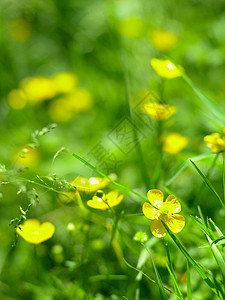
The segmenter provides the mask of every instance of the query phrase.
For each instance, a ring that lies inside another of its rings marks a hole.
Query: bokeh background
[[[27,181],[32,180],[44,185],[39,176],[44,176],[48,186],[52,186],[51,178],[55,175],[54,189],[60,189],[60,182],[70,181],[79,175],[88,177],[97,175],[73,157],[72,153],[78,154],[107,174],[116,173],[118,182],[144,194],[149,189],[155,187],[161,188],[189,157],[212,153],[203,143],[204,136],[213,132],[219,132],[221,125],[182,79],[164,80],[158,77],[150,65],[150,59],[154,57],[171,59],[182,67],[195,84],[222,107],[225,91],[224,79],[225,75],[225,2],[208,0],[171,1],[127,0],[68,0],[64,1],[58,0],[0,0],[0,147],[1,181],[13,181],[9,184],[1,184],[0,233],[1,237],[0,260],[1,281],[0,286],[1,299],[47,300],[54,299],[90,299],[97,300],[135,299],[135,292],[140,288],[140,299],[159,299],[158,288],[144,277],[141,281],[136,280],[137,272],[127,267],[122,259],[123,255],[134,267],[143,248],[132,239],[136,231],[142,230],[147,232],[157,266],[165,284],[171,287],[171,280],[163,263],[166,253],[163,243],[152,236],[149,228],[150,222],[142,217],[132,219],[126,218],[121,221],[117,242],[113,245],[109,242],[113,223],[109,214],[80,208],[76,201],[68,203],[59,199],[58,194]],[[183,151],[175,155],[165,153],[163,173],[156,173],[161,167],[158,157],[156,122],[140,113],[140,107],[146,98],[157,98],[178,108],[177,113],[166,122],[165,132],[178,132],[189,138],[189,144]],[[174,181],[170,189],[183,200],[186,213],[197,214],[197,203],[201,206],[203,213],[222,224],[225,211],[220,209],[216,199],[207,188],[198,199],[202,181],[192,166],[188,166]],[[19,205],[25,209],[30,200],[33,204],[26,217],[50,221],[56,226],[56,233],[52,239],[35,247],[27,243],[20,238],[16,246],[12,247],[15,239],[13,226],[8,226],[10,220],[20,215]],[[195,227],[191,219],[187,219],[185,228],[179,236],[197,259],[211,270],[215,268],[209,249],[196,249],[206,241],[199,228]],[[181,254],[177,255],[175,246],[171,245],[172,257],[180,284],[185,294],[186,278],[186,263]],[[211,293],[193,270],[192,277],[194,299],[213,299]],[[118,210],[128,214],[141,213],[140,200],[126,196]],[[219,157],[213,171],[212,182],[221,194],[222,161]],[[203,171],[208,171],[214,156],[199,163]],[[145,272],[154,275],[150,259],[144,265]],[[129,122],[131,115],[137,130],[136,143],[132,139],[133,123]],[[83,194],[84,204],[93,194]],[[34,201],[36,192],[41,202]],[[19,176],[27,180],[18,180]],[[107,190],[113,189],[111,184]]]

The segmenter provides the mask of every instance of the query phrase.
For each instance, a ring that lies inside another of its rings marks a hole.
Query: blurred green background
[[[212,153],[203,143],[204,136],[213,132],[219,132],[222,126],[182,79],[164,80],[158,77],[150,65],[150,59],[154,57],[171,59],[181,66],[196,85],[222,107],[225,90],[224,80],[225,74],[225,2],[209,0],[170,1],[104,0],[83,1],[77,0],[19,0],[0,0],[0,165],[0,180],[11,184],[1,184],[0,234],[1,238],[0,259],[0,297],[5,300],[16,299],[33,300],[89,299],[98,300],[137,299],[135,295],[140,287],[140,299],[159,299],[158,287],[143,277],[141,281],[136,279],[137,272],[127,267],[122,259],[123,255],[134,267],[143,248],[132,239],[136,231],[142,230],[147,232],[155,260],[163,281],[168,287],[173,285],[163,262],[166,258],[166,251],[162,242],[152,236],[149,228],[150,222],[141,216],[132,219],[128,217],[121,220],[117,240],[113,246],[110,242],[112,220],[109,213],[87,209],[83,210],[76,202],[63,203],[56,193],[28,182],[32,180],[44,185],[37,176],[56,176],[55,189],[60,189],[60,181],[70,181],[79,175],[88,177],[97,175],[72,157],[72,153],[78,154],[107,174],[116,173],[117,181],[145,195],[149,188],[161,188],[189,157]],[[177,113],[165,123],[165,132],[178,132],[190,139],[186,149],[176,155],[164,154],[164,166],[158,182],[156,173],[160,166],[157,144],[157,123],[139,111],[145,97],[153,97],[152,93],[165,102],[178,107]],[[197,203],[201,206],[203,213],[222,225],[225,216],[216,199],[207,188],[198,196],[202,182],[195,170],[189,165],[174,181],[170,188],[182,201],[184,213],[197,214]],[[37,246],[28,244],[20,238],[16,246],[12,247],[14,240],[13,226],[8,226],[10,220],[20,215],[19,205],[25,209],[30,201],[34,203],[26,217],[50,221],[56,226],[56,232],[52,239]],[[199,228],[193,226],[193,219],[187,218],[185,228],[179,236],[195,258],[212,270],[216,269],[210,250],[206,248],[200,249],[196,248],[206,242]],[[175,246],[171,244],[171,255],[181,288],[186,293],[186,263],[182,255],[177,253]],[[210,291],[192,269],[193,299],[214,299]],[[126,214],[141,213],[140,200],[126,195],[124,201],[116,210]],[[212,182],[221,194],[222,162],[219,158],[213,171]],[[144,270],[151,277],[155,277],[151,262],[149,258],[145,263]],[[21,150],[29,145],[33,147],[27,159],[21,161]],[[207,171],[212,163],[213,156],[199,163],[203,171]],[[94,194],[81,194],[85,204]],[[133,123],[136,127],[137,139],[135,143],[132,135]],[[74,223],[75,231],[68,230],[68,223]],[[35,191],[39,195],[40,203],[35,202]],[[106,192],[114,188],[111,183]],[[31,95],[27,100],[24,91]],[[51,187],[52,182],[44,178]],[[18,176],[26,179],[18,181]],[[169,299],[177,299],[172,294]]]

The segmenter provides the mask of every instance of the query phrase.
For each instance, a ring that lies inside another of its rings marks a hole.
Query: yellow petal
[[[175,196],[173,195],[169,195],[166,200],[164,204],[164,209],[166,208],[168,213],[177,213],[181,211],[181,206],[179,202]]]
[[[152,220],[157,219],[158,219],[158,218],[160,215],[161,214],[160,211],[152,207],[149,203],[145,202],[142,208],[142,210],[144,214],[147,218]]]
[[[167,135],[162,137],[163,150],[168,153],[171,154],[175,154],[183,150],[187,145],[189,141],[190,140],[186,137],[178,133],[170,133]]]
[[[78,176],[80,177],[76,177],[71,183],[77,187],[79,191],[88,192],[86,193],[94,192],[105,187],[105,186],[109,184],[110,181],[106,178],[90,177],[92,178],[88,179],[84,177]]]
[[[115,191],[112,191],[107,194],[106,197],[107,202],[110,207],[113,207],[117,205],[123,200],[124,196],[125,195],[120,195],[119,197],[119,193],[116,189]]]
[[[149,200],[152,205],[158,208],[162,207],[164,197],[162,192],[160,190],[154,189],[152,189],[148,191],[147,196]]]
[[[51,238],[55,231],[55,228],[53,224],[49,222],[46,222],[40,225],[39,221],[35,219],[30,219],[25,221],[23,225],[18,226],[16,230],[18,234],[22,237],[28,242],[34,244],[38,244],[43,242]]]
[[[221,136],[219,133],[212,133],[204,138],[204,142],[213,152],[217,152],[224,151],[225,149],[225,141]]]
[[[92,199],[92,200],[87,201],[87,205],[90,207],[97,209],[105,210],[110,208],[109,207],[103,200],[101,200],[103,199],[96,196],[95,195]]]
[[[48,222],[45,222],[41,224],[40,227],[39,231],[41,236],[40,239],[41,237],[41,242],[45,241],[52,237],[55,231],[55,227],[52,223]]]
[[[149,37],[149,39],[155,47],[156,48],[161,51],[164,51],[169,50],[175,47],[177,43],[178,39],[178,37],[175,33],[169,32],[165,30],[161,29],[156,29]]]
[[[159,120],[165,120],[169,118],[176,113],[177,109],[176,106],[173,106],[165,104],[160,104],[156,102],[149,102],[144,105],[143,105],[142,109],[144,112],[146,114],[152,118],[152,119]]]
[[[165,221],[166,221],[168,226],[173,233],[178,233],[182,230],[185,225],[185,219],[182,215],[178,214],[174,214],[170,215],[169,214],[165,216]]]
[[[167,231],[166,229],[160,220],[154,220],[153,222],[152,220],[151,227],[151,231],[154,236],[160,238],[164,237],[166,235]]]
[[[180,77],[182,74],[181,70],[180,70],[169,60],[160,59],[152,58],[150,62],[153,68],[157,74],[158,76],[169,79]]]

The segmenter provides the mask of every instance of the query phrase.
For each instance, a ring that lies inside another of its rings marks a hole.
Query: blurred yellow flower
[[[154,220],[151,224],[151,231],[154,236],[161,238],[166,235],[167,231],[163,224],[161,220],[166,223],[170,230],[174,233],[178,233],[182,230],[185,225],[185,219],[182,215],[178,214],[181,210],[181,206],[177,198],[173,195],[169,195],[164,202],[164,197],[163,193],[159,190],[155,189],[148,190],[147,196],[151,204],[151,205],[147,202],[145,202],[142,209],[145,216],[149,219]]]
[[[70,183],[77,187],[77,190],[89,193],[94,192],[103,188],[111,182],[106,178],[105,177],[101,178],[97,177],[92,177],[88,179],[84,177],[79,176],[77,177]]]
[[[52,120],[58,122],[68,122],[72,120],[76,115],[78,113],[88,110],[92,107],[92,98],[90,92],[85,89],[77,89],[66,95],[65,96],[55,100],[50,103],[49,108],[49,115]]]
[[[25,221],[23,225],[19,225],[16,230],[18,234],[22,237],[28,242],[34,244],[39,244],[51,238],[53,235],[55,231],[55,227],[52,223],[48,222],[43,222],[45,223],[40,224],[39,220],[35,219],[30,219]]]
[[[112,191],[107,194],[105,194],[101,191],[97,191],[96,195],[94,196],[93,197],[91,201],[90,199],[87,203],[88,206],[93,208],[98,209],[104,210],[108,209],[117,205],[123,200],[124,196],[123,194],[119,195],[119,194],[118,190],[113,190],[115,191]]]
[[[50,99],[56,96],[56,88],[54,82],[50,78],[43,76],[35,76],[22,82],[21,87],[28,99],[31,103],[35,103]]]
[[[15,163],[21,165],[25,167],[31,167],[35,165],[36,165],[39,160],[40,154],[37,148],[32,148],[28,146],[27,146],[20,148],[20,150],[14,155],[14,159]]]
[[[119,24],[119,31],[121,34],[130,38],[137,38],[141,36],[142,36],[143,28],[143,21],[139,18],[135,16],[132,16],[120,21]]]
[[[66,93],[70,92],[75,88],[76,88],[79,82],[79,78],[72,73],[68,72],[61,72],[63,73],[59,73],[52,77],[53,82],[54,82],[57,93]]]
[[[213,152],[220,152],[225,150],[225,141],[224,136],[225,131],[223,127],[223,137],[221,134],[217,133],[213,133],[204,137],[204,142],[212,151]]]
[[[169,32],[165,30],[161,29],[157,29],[151,34],[150,34],[149,38],[152,43],[155,47],[156,48],[161,51],[164,51],[172,49],[177,45],[178,37],[175,33]]]
[[[142,106],[142,111],[143,109],[144,113],[151,117],[152,119],[159,120],[165,120],[169,118],[176,113],[177,109],[176,106],[174,106],[166,104],[160,104],[156,102],[148,102]]]
[[[22,42],[26,42],[30,38],[32,34],[32,30],[30,24],[23,19],[19,18],[13,20],[10,25],[10,33],[12,37],[15,41]]]
[[[171,61],[166,59],[162,59],[152,58],[150,61],[150,63],[157,75],[164,78],[171,79],[178,77],[180,77],[182,74],[181,69],[178,69]]]
[[[21,90],[17,89],[13,89],[8,95],[8,102],[11,107],[16,110],[18,110],[22,109],[26,106],[27,100],[26,94]]]
[[[180,133],[173,132],[166,135],[162,136],[162,142],[163,150],[168,153],[170,154],[174,154],[178,153],[184,149],[187,145],[189,141],[190,140],[186,137],[180,134]]]

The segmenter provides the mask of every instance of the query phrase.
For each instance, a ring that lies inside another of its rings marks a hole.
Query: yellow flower
[[[149,200],[152,205],[146,202],[144,204],[142,209],[145,216],[149,219],[154,220],[151,224],[151,231],[154,236],[161,238],[165,236],[167,231],[163,224],[161,220],[166,223],[170,230],[174,233],[179,233],[183,228],[185,224],[185,219],[182,215],[178,214],[181,210],[181,206],[177,198],[173,195],[169,195],[165,201],[163,201],[164,197],[162,192],[156,189],[152,189],[148,191],[147,196]]]
[[[34,244],[39,244],[51,238],[55,232],[55,228],[53,224],[49,222],[45,222],[41,224],[40,224],[39,220],[34,219],[30,219],[25,221],[23,225],[19,225],[16,230],[18,234],[22,237],[28,242]]]
[[[107,194],[105,194],[101,191],[97,191],[96,195],[94,196],[93,197],[91,201],[90,199],[87,203],[87,205],[93,208],[98,209],[104,210],[108,209],[117,205],[123,200],[124,196],[123,194],[119,195],[119,194],[118,190],[113,190],[115,191],[112,191]]]
[[[68,122],[72,120],[76,115],[76,114],[87,110],[91,108],[92,106],[92,98],[90,93],[85,89],[77,89],[64,96],[51,102],[49,108],[49,114],[51,119],[56,122]]]
[[[224,133],[225,131],[223,127],[223,137],[221,134],[217,133],[213,133],[204,137],[204,142],[212,151],[213,152],[220,152],[225,150],[225,144]]]
[[[88,179],[84,177],[78,176],[80,177],[77,177],[70,183],[76,186],[78,191],[88,192],[86,193],[94,192],[98,190],[103,188],[111,182],[106,178],[105,177],[101,178],[97,177],[92,177]]]
[[[28,147],[30,146],[24,146],[26,147],[22,147],[14,156],[14,159],[15,163],[26,167],[30,167],[36,165],[39,160],[40,154],[38,150],[39,149]]]
[[[149,102],[145,104],[144,104],[142,108],[143,112],[152,118],[156,120],[165,120],[169,118],[176,113],[177,109],[176,106],[174,106],[166,104],[160,104],[156,102]]]
[[[67,93],[73,90],[78,85],[79,81],[78,77],[76,76],[72,73],[66,72],[61,72],[63,73],[59,73],[52,77],[52,79],[55,85],[56,91],[59,93]]]
[[[56,96],[56,88],[54,83],[50,78],[43,76],[36,76],[34,77],[29,79],[22,82],[21,87],[28,99],[31,103],[35,103],[50,99]]]
[[[157,75],[164,78],[171,79],[178,77],[180,77],[182,74],[181,70],[176,67],[170,60],[152,58],[150,61],[150,63]]]
[[[133,16],[132,16],[119,22],[119,31],[121,34],[130,38],[137,38],[141,36],[143,31],[143,21],[137,17]]]
[[[26,42],[30,38],[32,34],[32,30],[30,24],[24,20],[20,18],[13,20],[10,25],[10,32],[13,39],[18,42]]]
[[[172,49],[176,46],[178,40],[178,36],[174,33],[161,29],[156,29],[149,38],[152,43],[155,47],[156,48],[161,51],[164,51]]]
[[[17,89],[13,89],[8,95],[8,100],[9,104],[13,109],[18,110],[23,109],[25,106],[27,102],[27,98],[25,93],[21,90]]]
[[[162,136],[162,140],[163,150],[168,153],[171,154],[175,154],[183,150],[187,145],[189,141],[189,139],[179,133],[172,132],[164,136]]]

